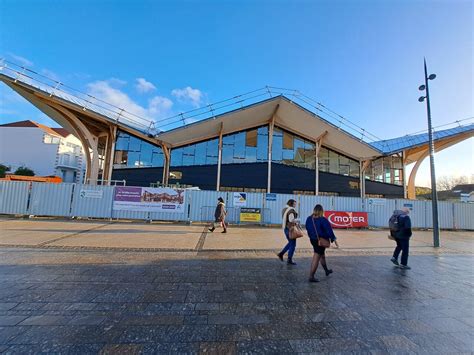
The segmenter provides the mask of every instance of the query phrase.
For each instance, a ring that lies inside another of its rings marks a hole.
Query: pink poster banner
[[[170,212],[183,213],[185,210],[185,189],[161,188],[135,187],[118,186],[115,189],[113,205],[114,210],[142,211],[149,212]]]

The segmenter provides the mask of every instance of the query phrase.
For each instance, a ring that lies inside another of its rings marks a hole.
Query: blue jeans
[[[288,259],[292,259],[296,248],[296,239],[290,239],[289,236],[289,229],[285,227],[284,231],[286,238],[288,241],[288,242],[285,247],[284,247],[280,253],[282,255],[284,255],[287,251],[288,253]]]
[[[401,251],[402,253],[401,260],[401,264],[403,265],[407,265],[407,263],[409,252],[409,239],[400,239],[396,239],[397,246],[394,251],[393,257],[397,260],[399,255]]]

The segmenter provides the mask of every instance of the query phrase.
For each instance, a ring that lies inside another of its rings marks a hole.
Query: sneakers
[[[284,261],[283,256],[283,254],[279,253],[278,252],[277,256],[282,263]]]
[[[400,269],[410,270],[412,268],[410,266],[401,264],[399,267],[400,267]]]
[[[213,228],[209,228],[208,230],[209,232],[213,232],[215,230],[214,226]]]
[[[391,261],[394,265],[399,266],[399,263],[397,259],[393,257],[390,259]]]
[[[326,276],[328,276],[333,273],[333,270],[331,269],[327,269],[329,270],[325,271]]]
[[[314,277],[310,277],[308,280],[308,282],[313,283],[319,282],[319,279],[318,279]]]

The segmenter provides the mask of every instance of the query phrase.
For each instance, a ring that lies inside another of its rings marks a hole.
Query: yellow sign
[[[240,222],[261,222],[261,209],[255,208],[241,208],[240,211]]]

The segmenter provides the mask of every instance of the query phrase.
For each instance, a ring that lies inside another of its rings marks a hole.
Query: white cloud
[[[199,90],[197,89],[193,89],[193,88],[189,86],[182,89],[176,89],[172,90],[171,94],[177,98],[179,100],[185,102],[189,102],[195,107],[199,107],[201,103],[203,97],[203,93]]]
[[[170,110],[173,105],[173,102],[169,99],[165,97],[158,96],[154,96],[149,102],[149,106],[148,111],[149,109],[150,114],[156,117],[162,117],[166,114],[168,114]]]
[[[111,85],[110,81],[96,81],[87,85],[88,91],[89,94],[110,104],[124,109],[129,112],[133,114],[144,118],[148,118],[148,114],[146,109],[135,102],[125,93],[119,89],[115,88]]]
[[[136,80],[137,82],[135,86],[139,93],[146,93],[155,90],[156,88],[154,84],[148,81],[144,78],[137,78]]]
[[[27,66],[29,67],[33,66],[33,62],[23,57],[10,52],[8,53],[9,57],[10,57],[19,64],[23,66]]]
[[[104,81],[98,81],[87,84],[88,94],[89,94],[97,98],[117,107],[122,108],[126,111],[144,119],[152,121],[163,117],[168,114],[173,105],[172,101],[166,97],[156,96],[149,100],[147,108],[136,102],[121,90],[112,86],[112,83],[117,83],[117,78],[111,82],[110,80]]]

